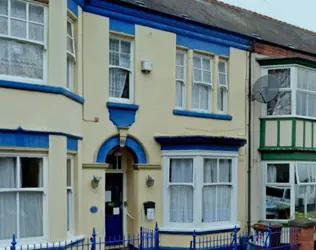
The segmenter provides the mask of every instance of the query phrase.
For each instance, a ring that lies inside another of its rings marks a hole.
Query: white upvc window
[[[212,58],[210,57],[197,54],[194,54],[193,61],[193,75],[192,98],[192,109],[198,111],[207,112],[211,112],[212,90]]]
[[[176,53],[176,104],[176,108],[185,109],[186,97],[186,53],[187,52],[178,50]]]
[[[178,230],[183,231],[195,229],[235,227],[237,220],[237,153],[198,151],[163,151],[163,167],[164,171],[163,176],[164,180],[163,201],[163,228],[170,230]]]
[[[74,159],[70,156],[68,156],[67,159],[66,181],[67,203],[67,231],[69,235],[73,235],[74,233],[74,186],[73,188],[74,182]]]
[[[263,165],[264,186],[263,190],[265,190],[263,197],[263,209],[262,211],[264,220],[282,220],[287,221],[296,218],[303,218],[305,217],[316,221],[316,163],[310,162],[265,162]]]
[[[219,113],[227,113],[228,101],[228,65],[227,61],[220,59],[218,63],[218,78],[217,103],[217,109]]]
[[[316,104],[316,70],[296,65],[283,66],[270,66],[263,69],[263,75],[271,75],[277,78],[280,82],[280,86],[279,93],[276,98],[267,104],[263,106],[263,114],[269,116],[289,116],[293,115],[294,116],[311,117],[316,118],[316,109],[314,108]]]
[[[12,235],[15,234],[18,239],[42,239],[47,236],[47,202],[46,198],[47,186],[47,156],[45,156],[34,154],[16,154],[4,153],[0,155],[0,241],[12,239]]]
[[[73,91],[74,89],[74,72],[76,59],[75,46],[74,24],[70,18],[68,18],[67,23],[67,79],[66,86],[69,90]]]
[[[120,38],[112,37],[110,38],[109,57],[109,96],[111,101],[130,103],[133,101],[133,62],[132,60],[133,56],[132,41]]]
[[[47,41],[46,37],[47,23],[47,9],[45,5],[29,1],[13,0],[1,0],[0,3],[0,79],[43,84],[46,78],[46,57]]]

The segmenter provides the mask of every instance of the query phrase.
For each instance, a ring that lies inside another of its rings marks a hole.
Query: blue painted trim
[[[197,50],[206,51],[220,55],[229,56],[230,54],[230,50],[229,46],[226,46],[208,42],[204,41],[203,41],[189,37],[181,36],[182,35],[177,35],[177,39],[176,44],[179,46],[183,46],[193,50]]]
[[[216,145],[206,145],[194,144],[191,144],[187,145],[161,145],[161,150],[200,150],[219,151],[233,151],[237,152],[239,149],[239,147],[238,146],[234,146]]]
[[[80,140],[84,139],[83,138],[83,137],[78,136],[67,133],[62,132],[50,131],[46,131],[30,130],[26,130],[21,127],[21,126],[16,129],[14,129],[0,128],[0,133],[21,133],[21,132],[29,134],[47,135],[57,135],[64,136],[75,139]]]
[[[85,103],[84,102],[84,98],[80,97],[82,96],[77,95],[70,91],[64,88],[60,87],[44,85],[35,84],[18,82],[10,81],[0,80],[0,88],[4,88],[15,89],[30,91],[40,92],[54,94],[59,94],[64,96],[72,100],[81,104]]]
[[[206,136],[157,136],[153,138],[161,145],[161,150],[208,150],[231,151],[238,151],[240,147],[245,145],[246,141],[245,139],[237,138],[226,137]]]
[[[67,7],[77,18],[78,14],[78,3],[74,0],[67,0]]]
[[[18,132],[14,131],[15,132],[5,132],[1,131],[0,134],[0,147],[17,147],[38,148],[49,148],[49,135],[47,134],[39,134],[23,132],[22,131]]]
[[[143,164],[147,164],[147,160],[145,152],[142,146],[134,139],[129,136],[127,136],[126,140],[125,145],[132,153],[133,154],[135,163]],[[120,143],[119,136],[112,136],[112,137],[106,140],[102,145],[99,150],[97,154],[96,161],[98,163],[104,163],[109,152],[113,149],[120,146]]]
[[[70,151],[78,151],[78,139],[71,137],[67,136],[67,150]]]
[[[195,230],[189,231],[175,231],[163,230],[159,230],[159,233],[162,234],[179,235],[192,235],[194,231],[196,235],[214,234],[222,233],[233,232],[235,231],[234,227],[232,228],[223,229],[217,230],[207,230],[193,231]],[[240,231],[240,228],[237,228],[237,232]]]
[[[107,102],[106,105],[109,108],[118,108],[122,109],[133,110],[137,111],[139,108],[139,106],[134,104],[117,103],[115,102]]]
[[[133,154],[135,162],[136,163],[143,164],[147,164],[147,161],[145,152],[142,146],[142,145],[138,144],[140,143],[134,139],[130,137],[127,137],[126,139],[125,146],[130,149]]]
[[[130,23],[118,20],[111,18],[110,21],[110,30],[113,31],[124,33],[132,35],[135,35],[135,24]]]
[[[74,2],[82,8],[83,8],[83,7],[85,3],[85,1],[88,1],[86,0],[73,0]]]
[[[127,104],[119,103],[107,102],[107,104],[106,105],[109,111],[109,118],[115,126],[120,127],[130,127],[135,121],[136,111],[138,110],[139,106],[134,104]]]
[[[174,109],[173,112],[174,115],[183,116],[193,117],[202,118],[214,119],[223,120],[228,120],[228,121],[232,120],[232,116],[230,115],[217,114],[207,113],[197,112],[193,111],[181,110]]]
[[[83,7],[84,11],[104,16],[131,23],[150,27],[174,33],[180,35],[197,39],[202,41],[229,46],[248,51],[251,41],[250,39],[245,36],[236,34],[236,33],[225,31],[195,22],[179,18],[148,9],[145,11],[112,3],[106,1],[92,0]]]

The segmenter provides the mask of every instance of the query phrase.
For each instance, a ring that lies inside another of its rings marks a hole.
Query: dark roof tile
[[[316,44],[316,33],[260,14],[237,7],[214,0],[208,0],[209,3],[193,0],[142,0],[146,7],[147,8],[167,14],[181,17],[182,14],[188,15],[191,19],[200,23],[252,37],[254,33],[257,34],[265,41],[287,47],[289,44],[293,46],[298,50],[310,53],[315,54]],[[119,1],[135,5],[137,0],[119,0]]]

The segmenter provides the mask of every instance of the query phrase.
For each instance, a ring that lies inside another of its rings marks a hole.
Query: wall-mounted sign
[[[98,209],[96,206],[91,206],[90,208],[90,212],[93,213],[97,213]]]

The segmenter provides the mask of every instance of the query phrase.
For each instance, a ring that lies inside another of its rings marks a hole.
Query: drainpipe
[[[252,157],[251,152],[252,148],[251,143],[252,143],[251,139],[252,119],[252,90],[252,54],[255,50],[255,41],[254,39],[251,45],[248,57],[248,86],[248,172],[248,220],[247,224],[248,232],[249,234],[251,230],[251,169],[252,165],[251,163]]]

